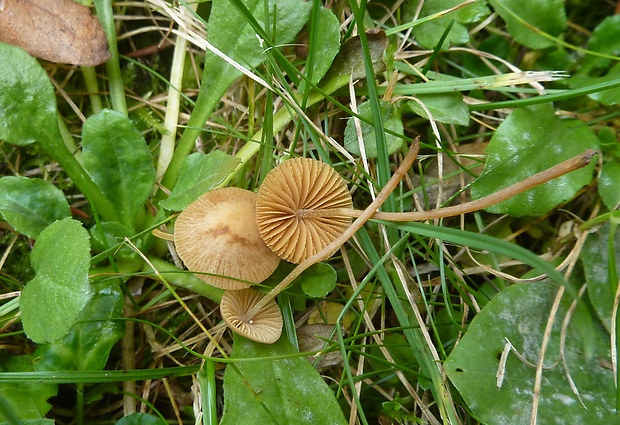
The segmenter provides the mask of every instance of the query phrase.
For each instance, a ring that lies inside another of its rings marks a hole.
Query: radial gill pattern
[[[233,329],[239,334],[254,341],[267,344],[271,344],[277,341],[280,337],[283,324],[283,319],[279,308],[275,301],[271,301],[250,319],[244,316],[261,298],[262,294],[252,288],[232,291],[226,291],[221,298],[220,310],[223,318],[229,327]]]
[[[256,208],[258,229],[266,245],[280,257],[292,263],[299,263],[319,251],[339,236],[351,223],[350,217],[340,212],[330,211],[334,209],[352,209],[352,200],[344,180],[330,165],[308,158],[297,158],[286,161],[272,170],[267,176],[259,189]]]

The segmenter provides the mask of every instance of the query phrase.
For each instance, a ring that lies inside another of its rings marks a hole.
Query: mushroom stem
[[[369,218],[380,220],[396,222],[419,221],[451,217],[481,210],[506,200],[539,185],[588,165],[597,151],[589,148],[584,153],[577,155],[550,168],[530,176],[525,179],[482,198],[457,205],[424,211],[406,212],[376,212]],[[330,209],[306,209],[298,211],[297,215],[301,218],[320,217],[360,217],[366,210],[357,210],[342,208],[334,208]]]
[[[347,209],[301,210],[308,216],[336,216],[357,217],[345,232],[320,251],[300,263],[275,287],[248,310],[244,317],[251,318],[288,286],[306,269],[312,265],[330,257],[370,219],[379,219],[389,221],[422,221],[432,219],[450,217],[480,210],[503,201],[541,184],[588,165],[594,155],[598,153],[596,150],[590,149],[555,166],[534,175],[485,197],[459,205],[424,211],[405,213],[386,213],[377,211],[404,176],[417,156],[419,148],[419,137],[412,144],[408,153],[392,177],[370,205],[365,210],[357,210]]]
[[[315,254],[300,263],[276,286],[253,306],[248,311],[244,316],[246,318],[251,318],[292,283],[294,279],[300,275],[307,268],[316,263],[329,258],[349,239],[374,215],[376,211],[385,201],[405,175],[416,159],[419,149],[419,136],[411,146],[403,161],[387,183],[377,195],[375,199],[365,210],[361,211],[357,218],[341,235]]]

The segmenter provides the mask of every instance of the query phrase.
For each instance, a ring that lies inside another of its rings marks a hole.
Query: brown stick
[[[397,222],[420,221],[457,216],[471,212],[478,211],[506,200],[541,184],[588,165],[594,155],[599,153],[595,150],[589,149],[582,153],[550,168],[533,175],[519,182],[479,199],[462,204],[425,211],[405,212],[375,212],[371,218],[380,220]],[[308,216],[335,216],[358,217],[362,215],[365,210],[338,209],[326,209],[322,210],[304,210]]]

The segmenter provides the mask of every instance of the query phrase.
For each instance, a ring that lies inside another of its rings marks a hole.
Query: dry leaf
[[[76,65],[95,66],[108,60],[110,56],[104,32],[97,18],[92,15],[89,8],[76,3],[71,0],[0,0],[0,41],[6,43],[20,47],[33,56],[57,63],[67,63]]]
[[[318,324],[301,326],[297,331],[299,346],[300,351],[313,351],[322,350],[325,345],[325,340],[329,339],[335,327],[334,325]],[[333,351],[320,354],[316,366],[319,370],[330,366],[339,365],[342,361],[342,356],[340,351]],[[313,356],[308,356],[308,361],[314,364],[317,358]],[[335,341],[335,335],[331,339]]]

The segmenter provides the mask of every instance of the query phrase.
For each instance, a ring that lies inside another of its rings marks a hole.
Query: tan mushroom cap
[[[286,161],[272,170],[266,177],[258,192],[256,214],[259,231],[267,246],[282,258],[293,263],[299,263],[319,251],[339,236],[351,223],[351,217],[340,215],[328,215],[313,214],[314,211],[338,208],[352,209],[352,199],[346,185],[346,181],[330,166],[319,161],[307,158],[297,158]]]
[[[280,258],[265,245],[258,232],[255,216],[256,194],[247,190],[232,187],[212,190],[206,193],[186,208],[177,218],[174,233],[174,240],[177,252],[188,269],[196,273],[199,278],[216,287],[235,290],[250,287],[248,283],[239,280],[258,284],[272,274],[279,264]]]
[[[250,319],[244,317],[245,313],[259,301],[263,295],[258,291],[252,288],[248,288],[243,290],[233,291],[226,291],[222,297],[220,306],[220,310],[223,318],[227,325],[235,332],[242,336],[254,341],[267,344],[271,344],[277,341],[281,336],[283,324],[283,319],[279,308],[275,301],[271,300],[267,305],[260,310]]]

